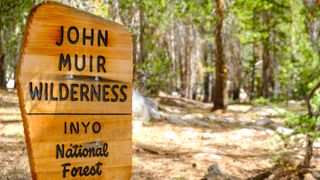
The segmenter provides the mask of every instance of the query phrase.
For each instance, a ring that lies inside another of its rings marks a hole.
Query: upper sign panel
[[[68,114],[84,114],[88,113],[101,114],[131,114],[132,72],[132,43],[131,36],[127,30],[120,25],[72,8],[51,2],[38,6],[30,15],[26,29],[18,68],[17,79],[21,102],[24,102],[24,108],[27,114],[41,114],[45,113]]]

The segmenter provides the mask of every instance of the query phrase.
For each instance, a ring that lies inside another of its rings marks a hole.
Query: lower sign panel
[[[98,179],[129,179],[131,174],[132,153],[131,146],[131,125],[131,115],[40,115],[27,115],[25,123],[27,138],[30,148],[29,156],[32,164],[34,174],[32,176],[37,179],[55,179],[68,178],[77,179],[81,178]]]

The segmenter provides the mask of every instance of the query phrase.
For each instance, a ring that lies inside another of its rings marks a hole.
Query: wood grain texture
[[[116,174],[116,172],[122,172],[123,168],[130,171],[126,173],[129,178],[131,170],[129,167],[131,166],[131,116],[83,116],[71,116],[63,115],[59,116],[39,115],[27,115],[27,122],[30,130],[31,146],[33,150],[33,156],[35,163],[35,171],[41,173],[39,174],[48,172],[54,174],[56,178],[62,178],[62,171],[61,164],[68,162],[75,165],[86,165],[93,164],[99,161],[99,162],[103,163],[103,172],[100,178],[109,179],[110,174]],[[110,156],[106,158],[97,157],[83,158],[56,159],[56,150],[55,148],[57,144],[64,144],[68,147],[72,144],[80,144],[85,146],[94,142],[107,142],[109,146],[108,152]],[[87,122],[91,123],[96,122],[101,122],[101,132],[97,134],[93,133],[89,127],[86,134],[83,134],[84,129],[80,128],[80,134],[64,134],[64,122]],[[51,135],[47,135],[49,131]]]
[[[132,103],[132,86],[127,83],[115,82],[95,82],[94,79],[88,80],[62,80],[51,78],[53,79],[45,82],[54,83],[53,89],[53,93],[54,97],[58,97],[59,89],[57,85],[62,82],[69,86],[76,82],[80,84],[95,85],[118,85],[120,86],[125,84],[128,85],[128,89],[126,89],[127,101],[125,102],[111,102],[109,99],[109,102],[97,101],[94,97],[92,101],[86,101],[85,98],[81,102],[78,92],[74,97],[79,99],[79,101],[71,101],[70,97],[65,101],[45,101],[36,99],[30,102],[29,87],[28,83],[19,84],[25,90],[20,93],[23,97],[24,104],[24,108],[27,114],[32,113],[66,113],[71,114],[86,113],[99,114],[103,113],[131,114],[132,108],[131,109]],[[109,90],[109,94],[104,97],[111,99],[115,97]],[[32,83],[36,84],[42,81],[40,77],[39,80],[33,80]],[[119,89],[116,90],[116,93],[120,95]],[[27,78],[29,75],[26,75]],[[61,92],[64,94],[64,91]],[[102,97],[99,98],[102,99]]]
[[[31,171],[33,179],[129,179],[131,175],[132,153],[131,111],[132,101],[132,42],[130,33],[120,25],[95,16],[55,2],[46,2],[35,7],[31,12],[28,19],[19,58],[16,75],[16,81],[28,152]],[[98,30],[108,30],[108,46],[98,46],[98,40],[94,39],[93,44],[88,43],[84,44],[80,34],[78,43],[72,44],[65,39],[61,47],[55,43],[61,40],[61,26],[65,27],[63,37],[67,38],[67,29],[72,26],[77,27],[80,33],[85,28],[89,30],[94,29],[94,38],[98,37]],[[102,147],[107,144],[107,156],[67,157],[67,147],[72,149],[75,145],[86,149]],[[81,167],[85,175],[85,166],[93,166],[97,163],[101,163],[99,167],[102,173],[85,176],[80,176],[78,171],[73,171],[72,167]],[[71,69],[67,69],[67,66],[59,69],[59,59],[61,55],[70,55]],[[99,71],[98,56],[105,56],[104,66],[106,71]],[[35,92],[35,87],[39,88],[42,83],[41,98],[38,98],[37,93],[33,97],[31,92]],[[81,65],[85,61],[85,68],[80,71],[73,66],[76,61]],[[90,98],[91,87],[100,92],[99,97],[93,93]],[[64,172],[62,164],[70,163],[69,170]],[[58,96],[69,95],[64,99]],[[63,157],[61,148],[65,148]],[[82,55],[87,58],[82,62]],[[72,178],[72,172],[77,175]],[[64,88],[59,89],[62,83]],[[79,56],[75,60],[75,54]],[[77,86],[72,87],[75,83]]]

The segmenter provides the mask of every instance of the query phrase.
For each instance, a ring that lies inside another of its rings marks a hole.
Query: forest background
[[[61,0],[60,2],[94,14],[123,25],[133,34],[134,87],[137,91],[146,96],[158,96],[160,92],[173,96],[213,104],[212,110],[221,110],[226,111],[229,104],[239,103],[251,103],[266,104],[283,102],[288,104],[290,100],[305,101],[305,111],[298,114],[292,114],[286,122],[288,126],[294,129],[296,133],[306,134],[306,148],[305,157],[300,167],[309,167],[312,154],[313,143],[319,136],[320,93],[318,89],[320,85],[320,0],[314,0],[178,0]],[[27,15],[34,6],[43,1],[35,0],[0,0],[0,87],[5,89],[14,78],[21,40],[26,22]]]

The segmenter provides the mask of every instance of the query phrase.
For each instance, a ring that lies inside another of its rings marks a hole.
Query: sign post
[[[55,2],[46,2],[35,7],[29,16],[21,49],[16,78],[20,107],[22,115],[31,171],[33,179],[67,179],[71,178],[108,179],[129,179],[131,175],[132,153],[131,109],[132,103],[132,43],[131,36],[125,28],[118,24]]]

